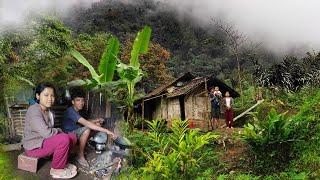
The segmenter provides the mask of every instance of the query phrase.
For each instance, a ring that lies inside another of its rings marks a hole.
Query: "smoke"
[[[316,0],[195,0],[160,0],[160,1],[169,5],[178,10],[182,15],[185,14],[191,15],[199,24],[199,22],[205,25],[210,25],[212,18],[218,18],[230,24],[234,25],[234,28],[256,42],[261,43],[266,47],[279,52],[291,51],[297,49],[311,49],[320,50],[320,25],[317,21],[320,17],[320,12],[317,7],[320,7],[320,1]]]
[[[80,7],[90,7],[91,4],[100,0],[0,0],[0,32],[4,30],[8,27],[17,26],[24,24],[28,19],[24,19],[31,14],[37,14],[51,12],[55,12],[61,15],[66,15],[71,8]]]

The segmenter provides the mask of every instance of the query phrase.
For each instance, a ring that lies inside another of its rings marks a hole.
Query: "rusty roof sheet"
[[[168,93],[167,97],[173,97],[178,96],[189,93],[191,91],[197,87],[206,80],[205,79],[204,77],[198,77],[194,79],[190,82],[184,86],[176,89],[171,93]]]
[[[161,86],[160,86],[145,96],[144,98],[148,98],[159,95],[165,91],[171,86],[179,81],[180,79],[187,78],[193,79],[195,77],[189,72],[187,73],[186,73],[179,77],[173,80],[169,83],[165,84]]]
[[[194,77],[191,73],[187,73],[177,78],[169,83],[168,83],[157,88],[153,91],[144,97],[143,99],[147,99],[149,100],[155,98],[160,95],[164,94],[169,98],[187,94],[193,90],[206,81],[207,81],[207,91],[209,92],[211,87],[219,86],[219,87],[224,94],[226,92],[224,91],[229,91],[231,95],[231,97],[238,97],[241,95],[222,81],[218,79],[214,76],[212,75],[204,77],[198,77],[194,78]],[[176,83],[183,80],[185,80],[184,82],[187,84],[184,84],[180,87],[175,86],[175,82]],[[172,92],[168,92],[168,88],[171,88],[169,87],[173,87],[173,91]]]

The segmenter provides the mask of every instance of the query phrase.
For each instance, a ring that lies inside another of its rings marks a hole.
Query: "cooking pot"
[[[130,148],[132,145],[132,144],[128,139],[124,137],[119,136],[113,141],[122,149]]]
[[[106,148],[106,144],[101,144],[97,143],[96,146],[96,150],[99,151],[104,151]]]
[[[108,139],[108,135],[106,133],[102,132],[98,132],[98,134],[97,132],[93,139],[93,141],[97,142],[95,143],[100,143],[101,144],[106,143]]]

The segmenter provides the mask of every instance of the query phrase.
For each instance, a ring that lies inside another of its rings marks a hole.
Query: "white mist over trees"
[[[4,30],[4,27],[9,26],[22,24],[26,20],[25,18],[30,14],[39,13],[43,13],[53,11],[63,14],[67,14],[70,8],[79,7],[90,7],[91,3],[98,2],[101,0],[0,0],[0,31]]]
[[[259,42],[263,42],[265,46],[277,51],[282,52],[291,48],[298,48],[303,47],[307,48],[320,49],[320,24],[316,22],[320,17],[320,11],[317,10],[320,5],[320,1],[314,0],[196,0],[160,0],[174,7],[183,14],[188,14],[194,17],[197,22],[202,22],[203,25],[209,24],[212,18],[220,18],[230,23],[235,25],[235,28],[247,35],[249,38]]]
[[[229,23],[234,25],[234,28],[242,32],[251,39],[262,44],[266,47],[278,52],[284,53],[290,51],[298,49],[309,50],[313,49],[318,50],[320,47],[320,24],[316,22],[320,17],[320,12],[317,8],[320,6],[320,2],[316,0],[195,0],[152,0],[175,8],[182,16],[187,15],[193,17],[195,21],[203,26],[210,25],[212,19],[217,18],[221,19]],[[100,2],[104,0],[29,0],[0,0],[0,32],[5,27],[22,23],[27,14],[32,13],[38,13],[52,11],[56,11],[65,14],[70,10],[76,7],[88,7],[95,2]],[[133,4],[138,3],[142,0],[105,0],[107,3],[118,2]],[[159,8],[164,7],[159,5]]]

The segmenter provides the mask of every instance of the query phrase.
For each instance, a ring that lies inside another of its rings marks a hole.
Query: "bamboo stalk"
[[[242,113],[233,119],[233,122],[240,118],[249,112],[260,104],[265,100],[263,99],[258,101],[257,102],[257,103]],[[222,128],[226,126],[227,125],[223,125],[223,126],[220,127]]]
[[[142,132],[144,129],[144,99],[142,102]]]

